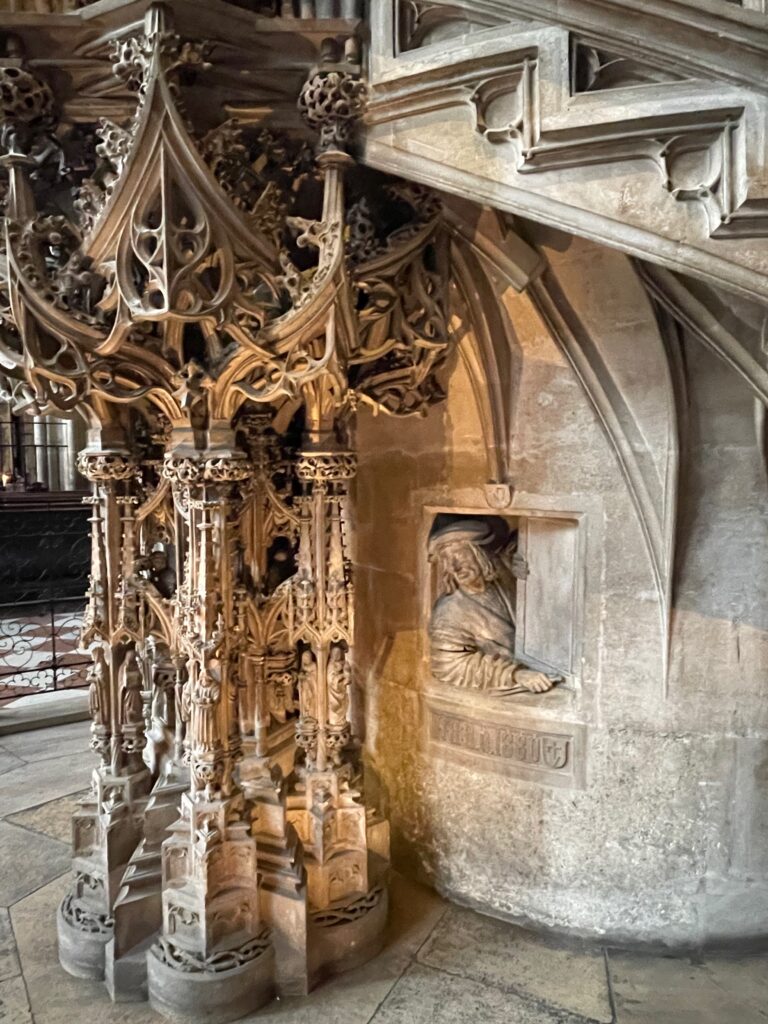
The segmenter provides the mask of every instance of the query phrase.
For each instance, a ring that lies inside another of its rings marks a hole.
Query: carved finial
[[[326,151],[336,149],[345,150],[352,135],[355,123],[361,118],[366,109],[367,91],[356,66],[346,63],[337,63],[337,46],[333,40],[325,40],[321,49],[321,63],[304,85],[298,100],[299,110],[307,125],[320,132],[320,151]]]
[[[172,9],[165,3],[157,2],[150,5],[145,14],[144,25],[145,34],[148,40],[153,41],[159,38],[163,38],[174,31],[174,18]]]
[[[23,51],[20,46],[9,46],[6,39],[7,56],[0,58],[0,117],[2,121],[1,149],[8,155],[27,155],[39,128],[43,127],[53,117],[54,105],[53,95],[49,86],[22,65]]]

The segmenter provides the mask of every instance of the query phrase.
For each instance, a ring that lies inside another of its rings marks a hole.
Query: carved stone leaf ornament
[[[249,1013],[278,992],[306,991],[320,972],[340,970],[359,944],[372,949],[387,920],[388,823],[366,804],[359,755],[350,741],[349,692],[354,666],[354,603],[349,486],[357,467],[350,426],[359,400],[391,414],[420,413],[443,395],[436,376],[449,351],[440,203],[424,189],[381,181],[357,168],[349,150],[367,99],[355,37],[326,41],[295,102],[318,143],[314,152],[300,127],[292,138],[267,125],[211,124],[196,84],[217,73],[215,48],[177,35],[167,6],[155,2],[147,10],[142,33],[115,24],[97,52],[111,53],[116,95],[133,116],[98,116],[66,145],[82,154],[66,203],[35,177],[39,167],[63,157],[49,139],[56,117],[52,89],[17,56],[0,61],[3,167],[7,180],[2,261],[0,360],[16,409],[77,410],[88,422],[88,443],[77,465],[90,484],[92,563],[82,643],[94,657],[89,684],[92,745],[101,762],[74,819],[77,878],[58,916],[60,962],[76,976],[113,977],[115,997],[125,995],[124,957],[138,958],[153,1007],[172,1016],[216,1022]],[[88,102],[71,96],[67,109],[83,112]]]

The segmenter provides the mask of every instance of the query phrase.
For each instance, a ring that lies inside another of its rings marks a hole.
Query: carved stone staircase
[[[307,960],[307,940],[308,918],[306,879],[302,847],[295,829],[286,819],[286,784],[278,770],[272,775],[245,785],[247,795],[255,802],[253,833],[256,839],[259,870],[261,877],[261,912],[264,920],[272,930],[272,940],[276,954],[276,989],[279,995],[307,994],[311,981],[310,965]]]
[[[161,890],[162,876],[161,846],[170,828],[178,818],[181,795],[188,789],[188,770],[182,768],[160,777],[155,784],[148,800],[144,817],[144,835],[130,859],[123,875],[121,888],[114,905],[114,936],[107,949],[106,966],[106,982],[112,998],[118,1001],[146,1000],[146,949],[160,927],[162,916]]]
[[[768,268],[768,172],[764,136],[768,25],[767,15],[718,0],[657,2],[650,0],[472,0],[443,4],[391,0],[372,6],[370,77],[371,92],[363,157],[369,164],[606,243],[638,256],[763,298]]]

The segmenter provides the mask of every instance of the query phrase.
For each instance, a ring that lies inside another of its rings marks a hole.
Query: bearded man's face
[[[469,543],[462,543],[454,546],[448,554],[447,567],[461,590],[468,594],[475,594],[482,593],[486,590],[487,584],[473,545]]]

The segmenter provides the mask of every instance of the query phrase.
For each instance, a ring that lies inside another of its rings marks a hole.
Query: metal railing
[[[88,576],[90,545],[88,529],[88,511],[75,499],[8,495],[0,506],[0,666],[0,705],[21,696],[85,686],[89,659],[78,647]]]
[[[23,608],[0,605],[0,703],[22,696],[86,685],[86,675],[90,659],[77,648],[83,612],[83,602],[80,597],[69,601],[54,601]]]

